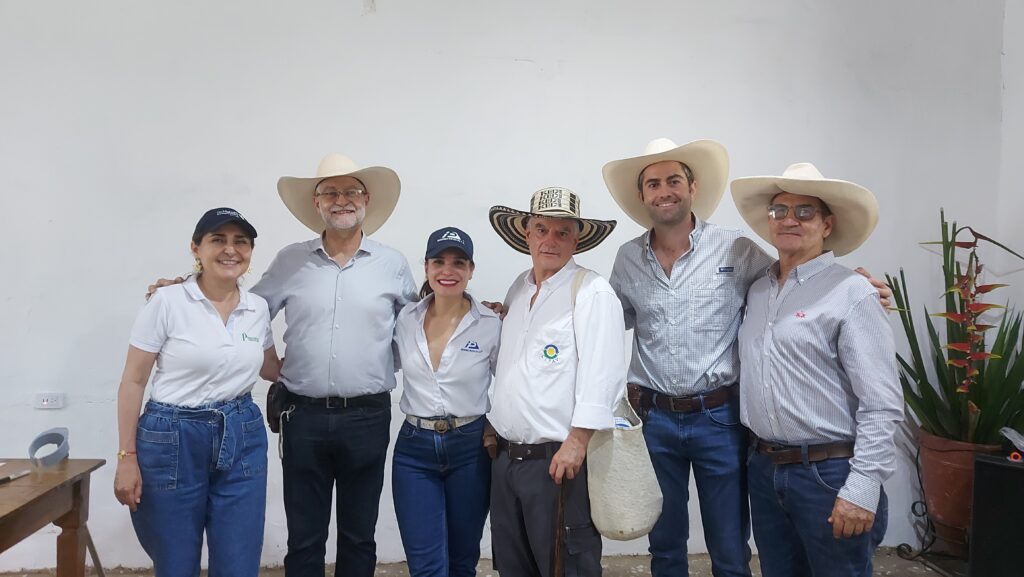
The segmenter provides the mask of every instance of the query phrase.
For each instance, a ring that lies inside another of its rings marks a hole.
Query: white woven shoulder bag
[[[610,539],[623,541],[639,538],[649,533],[661,514],[663,498],[643,435],[642,422],[628,402],[624,391],[613,411],[616,425],[613,429],[596,431],[590,441],[587,451],[588,482],[592,521],[601,535]],[[575,313],[576,296],[589,270],[580,268],[574,276],[571,295],[573,309]]]

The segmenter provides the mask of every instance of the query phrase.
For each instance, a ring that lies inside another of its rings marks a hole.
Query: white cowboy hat
[[[526,222],[530,216],[573,219],[581,223],[581,229],[575,255],[597,247],[614,229],[617,222],[580,218],[580,198],[569,189],[560,187],[548,187],[537,191],[532,195],[529,213],[502,206],[493,206],[489,212],[490,223],[499,236],[511,247],[521,253],[529,254],[529,248],[526,239]]]
[[[691,210],[700,219],[707,220],[716,209],[724,193],[728,178],[729,160],[725,147],[714,140],[697,140],[681,146],[666,138],[659,138],[647,144],[643,155],[607,163],[602,170],[607,187],[612,196],[629,217],[645,228],[651,228],[653,224],[639,196],[640,187],[638,181],[641,172],[650,165],[667,160],[682,162],[691,168],[697,187]]]
[[[771,176],[746,177],[733,180],[731,186],[733,199],[740,214],[750,227],[765,240],[771,242],[768,218],[768,207],[773,197],[781,192],[820,198],[835,216],[831,234],[824,240],[824,249],[833,251],[836,256],[846,255],[859,247],[870,235],[878,222],[879,210],[877,199],[868,189],[848,181],[824,178],[820,171],[811,163],[797,163],[789,166],[781,177]]]
[[[285,205],[298,220],[317,234],[322,234],[325,229],[325,224],[314,203],[314,192],[318,183],[327,178],[338,176],[351,176],[361,181],[365,187],[369,200],[366,209],[366,214],[362,227],[363,234],[371,234],[381,227],[390,216],[397,205],[401,188],[399,177],[392,169],[377,166],[360,169],[350,157],[334,153],[324,157],[318,167],[315,177],[281,177],[278,182],[279,194]]]

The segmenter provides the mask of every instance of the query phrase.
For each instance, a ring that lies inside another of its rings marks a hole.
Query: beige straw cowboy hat
[[[369,196],[365,217],[362,227],[363,232],[368,235],[378,230],[391,215],[397,204],[401,188],[399,177],[392,169],[378,166],[359,169],[353,160],[344,155],[334,153],[323,158],[314,177],[281,177],[278,182],[279,194],[285,205],[297,219],[317,234],[323,233],[325,225],[313,201],[315,189],[318,183],[327,178],[338,176],[351,176],[362,182]]]
[[[773,197],[781,192],[816,197],[825,203],[835,217],[831,234],[824,240],[824,249],[833,251],[836,256],[846,255],[859,247],[870,235],[878,222],[879,208],[876,197],[866,188],[848,181],[825,178],[812,163],[797,163],[789,166],[781,176],[759,176],[734,179],[731,185],[733,199],[740,214],[747,223],[759,236],[770,242],[768,207]]]
[[[697,140],[681,146],[666,138],[659,138],[648,143],[643,155],[607,163],[602,170],[607,187],[612,196],[629,217],[645,228],[651,228],[653,224],[639,196],[639,176],[646,167],[662,161],[677,161],[686,164],[692,171],[697,187],[691,210],[700,219],[707,220],[716,209],[723,195],[728,179],[729,159],[725,147],[714,140]]]

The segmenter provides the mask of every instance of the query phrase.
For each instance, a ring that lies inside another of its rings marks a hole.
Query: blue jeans
[[[474,576],[480,555],[480,544],[489,503],[491,461],[481,443],[485,419],[480,418],[469,424],[441,433],[420,428],[405,422],[401,427],[394,450],[393,471],[393,491],[396,514],[410,573],[414,577]]]
[[[324,577],[326,545],[331,517],[332,496],[336,484],[337,550],[335,576],[373,577],[376,561],[375,529],[384,477],[384,468],[390,436],[391,402],[388,394],[380,396],[380,407],[338,408],[299,404],[283,424],[283,489],[288,532],[288,551],[284,560],[286,577]]]
[[[644,435],[664,498],[662,514],[649,535],[652,576],[657,577],[675,577],[688,575],[687,542],[689,536],[688,493],[690,470],[692,466],[696,483],[705,539],[712,562],[712,572],[715,577],[738,576],[749,577],[751,553],[748,543],[750,535],[750,520],[747,497],[745,467],[747,432],[739,421],[739,400],[731,399],[725,405],[690,413],[678,413],[651,408],[644,426]]]
[[[804,464],[773,465],[767,456],[754,453],[749,460],[749,484],[754,537],[758,548],[763,577],[870,577],[872,573],[872,557],[887,528],[887,499],[883,489],[872,529],[860,536],[836,539],[827,520],[831,514],[839,489],[844,485],[850,469],[848,458],[839,458]]]
[[[236,576],[253,577],[258,576],[264,531],[267,472],[267,435],[260,410],[247,394],[233,400],[200,408],[186,408],[149,401],[137,427],[136,451],[143,482],[141,502],[132,519],[138,539],[153,561],[155,577],[197,577],[200,573],[200,560],[205,530],[209,553],[209,576],[214,577]]]

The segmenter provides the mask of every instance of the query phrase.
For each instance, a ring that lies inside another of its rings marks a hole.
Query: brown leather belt
[[[520,461],[525,460],[532,460],[549,458],[557,452],[561,445],[559,442],[551,442],[535,444],[531,444],[511,442],[499,436],[497,440],[499,453],[507,452],[511,459]]]
[[[758,439],[752,439],[756,452],[768,456],[772,463],[778,465],[798,463],[803,463],[803,448],[799,446],[782,445],[768,442]],[[854,456],[854,442],[836,442],[824,444],[806,446],[807,462],[818,462],[834,458],[849,458]]]
[[[682,397],[672,397],[642,388],[642,394],[653,396],[652,405],[662,410],[674,412],[687,413],[695,412],[705,409],[712,409],[724,405],[731,399],[736,397],[738,393],[738,386],[734,384],[718,388],[708,393]]]

